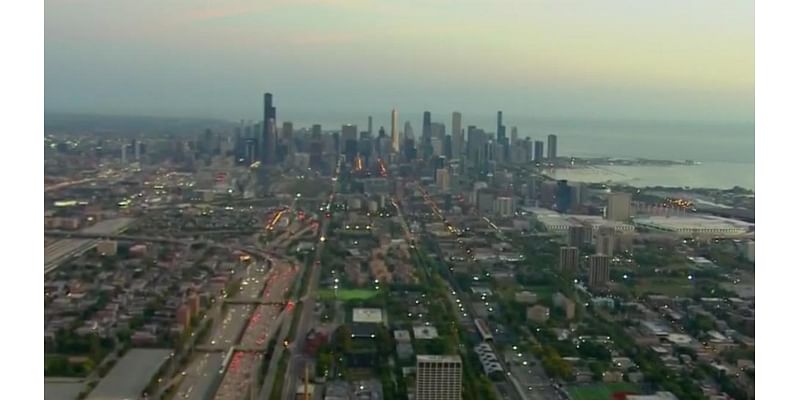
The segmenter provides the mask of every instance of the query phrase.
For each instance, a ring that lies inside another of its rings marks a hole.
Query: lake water
[[[546,174],[556,179],[594,183],[609,182],[625,184],[638,187],[651,186],[684,187],[729,189],[735,186],[755,190],[755,177],[754,164],[750,163],[720,162],[708,162],[700,165],[650,166],[603,166],[583,168],[549,170]]]

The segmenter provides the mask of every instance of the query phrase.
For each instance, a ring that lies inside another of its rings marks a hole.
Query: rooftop
[[[379,323],[383,321],[382,310],[377,308],[353,308],[353,322],[364,323]]]
[[[635,224],[644,226],[664,231],[680,233],[698,233],[721,234],[745,234],[755,225],[736,220],[707,216],[648,216],[634,219]]]
[[[417,362],[445,363],[461,363],[461,358],[456,355],[417,355]]]
[[[115,400],[138,399],[161,367],[167,361],[172,351],[168,349],[136,349],[130,350],[122,357],[89,395],[87,400]]]
[[[438,332],[436,328],[431,326],[414,326],[413,330],[414,332],[414,337],[419,340],[420,339],[426,340],[429,339],[433,339],[438,337]]]

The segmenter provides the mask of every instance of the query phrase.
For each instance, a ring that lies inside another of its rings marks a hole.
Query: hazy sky
[[[402,111],[430,109],[442,114],[457,109],[465,113],[491,113],[500,108],[512,115],[579,118],[753,121],[754,96],[754,4],[749,0],[212,0],[45,0],[45,102],[47,111],[217,117],[234,120],[259,117],[261,93],[271,91],[276,97],[279,119],[290,115],[387,112],[394,106]]]

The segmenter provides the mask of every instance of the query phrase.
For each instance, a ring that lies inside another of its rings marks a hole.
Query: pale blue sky
[[[45,0],[45,102],[47,111],[217,117],[235,120],[259,117],[261,92],[272,91],[278,103],[279,117],[302,119],[301,114],[362,114],[385,112],[395,106],[401,111],[430,109],[442,114],[457,109],[465,113],[492,113],[499,108],[514,116],[576,118],[753,121],[754,98],[754,2],[738,0],[426,0]]]

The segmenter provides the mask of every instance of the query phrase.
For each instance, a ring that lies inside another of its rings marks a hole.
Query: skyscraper
[[[626,221],[630,219],[631,215],[631,194],[623,192],[609,193],[607,200],[606,219],[613,221]]]
[[[612,257],[614,253],[615,245],[616,232],[614,227],[608,226],[599,226],[596,237],[596,253],[601,254]]]
[[[502,122],[503,116],[503,115],[502,111],[498,111],[497,114],[497,142],[499,143],[503,143],[503,139],[506,137],[505,134],[505,127]]]
[[[415,393],[415,399],[420,400],[461,400],[462,365],[461,358],[456,355],[418,355],[416,371],[417,375]]]
[[[525,140],[520,142],[524,147],[524,163],[529,163],[533,158],[533,143],[529,137],[526,137]]]
[[[556,188],[556,207],[557,211],[564,213],[568,212],[570,208],[572,197],[571,192],[571,188],[568,184],[566,180],[558,180]]]
[[[553,134],[549,134],[547,138],[547,157],[549,162],[555,162],[557,157],[557,136]]]
[[[536,163],[540,163],[543,162],[543,154],[544,142],[538,140],[534,142],[534,154],[533,159]]]
[[[559,267],[562,274],[571,274],[577,271],[579,255],[579,251],[577,247],[571,246],[560,247],[560,256]]]
[[[423,115],[423,122],[422,139],[423,143],[429,142],[431,137],[431,114],[429,111],[425,111]]]
[[[341,139],[345,142],[349,140],[358,140],[358,134],[357,125],[349,124],[343,125],[341,130],[342,134]]]
[[[589,259],[589,286],[593,288],[604,287],[609,280],[609,269],[610,257],[606,255],[592,255]]]
[[[127,162],[127,153],[128,145],[127,143],[123,143],[121,147],[121,162],[122,164],[126,164]]]
[[[252,131],[251,131],[249,125],[246,136],[244,137],[252,139],[253,144],[254,148],[253,158],[250,163],[261,160],[261,154],[264,152],[263,145],[259,146],[259,141],[263,139],[263,122],[253,124]]]
[[[452,112],[452,119],[451,130],[452,152],[453,158],[459,158],[464,151],[464,133],[462,129],[462,118],[461,113],[457,112]]]
[[[413,128],[410,122],[406,121],[404,125],[404,135],[403,139],[405,140],[414,138]]]
[[[370,136],[372,136],[373,128],[373,120],[372,116],[368,116],[368,127],[367,131]]]
[[[440,123],[432,123],[430,127],[431,135],[432,138],[435,138],[441,140],[439,141],[444,141],[444,140],[446,133],[446,128],[444,124]]]
[[[262,163],[269,165],[277,163],[277,128],[275,119],[271,118],[264,122],[264,133],[262,141],[263,150],[262,155]]]
[[[272,102],[272,93],[265,93],[264,96],[263,124],[263,128],[261,145],[263,149],[262,159],[262,163],[267,164],[275,163],[276,145],[276,131],[275,127],[276,119],[276,110]]]
[[[357,126],[352,124],[347,124],[342,126],[342,131],[341,140],[344,145],[344,151],[346,158],[347,162],[352,162],[358,152],[358,133]]]
[[[518,130],[516,126],[513,126],[511,129],[511,143],[515,145],[518,139]]]
[[[576,247],[580,247],[584,245],[586,241],[585,239],[586,235],[586,228],[582,225],[573,225],[568,227],[568,246]]]
[[[441,168],[436,170],[436,178],[435,176],[437,186],[441,192],[445,192],[449,191],[450,183],[449,172],[447,168]]]
[[[282,132],[281,136],[283,140],[290,141],[292,140],[294,131],[293,128],[293,123],[288,121],[287,121],[283,123]]]
[[[430,148],[431,154],[428,155],[436,156],[440,156],[444,154],[444,143],[437,137],[432,137],[430,143]]]
[[[320,140],[322,137],[322,128],[320,124],[314,124],[312,127],[312,131],[311,135],[313,140]]]
[[[400,149],[400,141],[398,127],[398,113],[396,109],[393,109],[391,113],[391,135],[392,153],[399,153]]]

